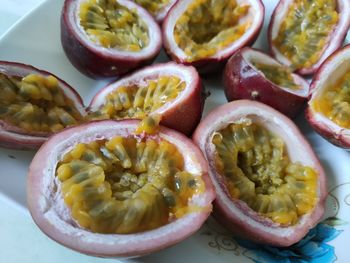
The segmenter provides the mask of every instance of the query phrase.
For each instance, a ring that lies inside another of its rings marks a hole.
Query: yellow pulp
[[[184,159],[175,146],[164,140],[155,140],[151,139],[139,140],[132,137],[126,138],[117,136],[109,140],[94,141],[88,144],[78,144],[64,156],[63,160],[59,162],[56,174],[61,184],[61,190],[65,203],[71,210],[71,214],[81,227],[100,233],[116,233],[123,234],[141,232],[159,227],[188,213],[195,211],[199,208],[189,204],[189,200],[196,194],[204,192],[205,186],[201,178],[184,170]]]
[[[192,61],[212,56],[218,51],[225,48],[240,38],[250,27],[250,22],[239,21],[246,16],[250,7],[249,5],[238,5],[235,0],[199,0],[192,2],[182,16],[177,21],[174,30],[174,37],[177,44],[186,54],[188,57],[188,61]]]
[[[169,3],[169,0],[135,0],[133,1],[140,5],[148,11],[153,15],[155,15],[163,8]]]
[[[292,71],[288,68],[284,66],[270,65],[265,64],[261,63],[253,63],[254,67],[255,67],[263,73],[266,78],[275,84],[282,87],[288,88],[293,90],[297,90],[301,88],[295,83],[295,82],[292,76]]]
[[[58,81],[55,77],[51,76],[46,77],[33,74],[27,76],[23,78],[7,76],[0,72],[0,119],[19,127],[24,130],[32,132],[56,132],[68,126],[78,124],[83,118],[70,99],[66,97],[62,90],[60,89]]]
[[[291,61],[291,67],[294,69],[298,69],[306,67],[310,67],[318,61],[326,45],[329,40],[329,35],[334,29],[338,21],[339,17],[336,0],[317,0],[313,1],[305,0],[296,0],[290,7],[281,25],[277,36],[273,41],[274,44],[281,53]]]
[[[212,141],[216,147],[216,165],[219,172],[223,177],[228,190],[233,199],[239,199],[243,201],[252,209],[263,216],[270,218],[271,220],[284,226],[292,225],[297,223],[299,217],[310,212],[314,207],[317,201],[317,173],[313,168],[297,163],[291,163],[286,153],[283,141],[279,138],[272,135],[269,131],[262,127],[249,121],[245,123],[239,124],[232,124],[216,133]]]
[[[92,41],[98,43],[107,48],[116,48],[125,51],[139,51],[148,45],[149,41],[148,29],[146,24],[139,16],[136,10],[131,10],[121,5],[115,0],[86,0],[88,1],[81,3],[79,12],[80,24]]]
[[[135,131],[135,134],[140,134],[144,133],[149,134],[154,134],[158,132],[160,127],[159,128],[159,124],[161,120],[161,116],[159,115],[151,115],[153,116],[149,116],[143,119],[142,120],[138,126]]]
[[[172,101],[184,90],[186,83],[179,78],[174,76],[161,76],[156,79],[147,80],[145,84],[121,87],[107,95],[104,104],[98,110],[89,114],[89,118],[94,119],[117,119],[134,118],[141,119],[145,117],[150,113],[155,111],[165,104]]]
[[[317,112],[321,112],[331,120],[340,126],[349,129],[350,127],[350,72],[348,72],[334,84],[330,87],[326,87],[326,88],[321,97],[314,100],[313,101],[312,105]]]

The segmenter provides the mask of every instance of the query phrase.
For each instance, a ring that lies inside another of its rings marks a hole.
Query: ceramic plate
[[[217,224],[213,219],[209,219],[196,235],[173,247],[143,258],[132,260],[136,262],[260,262],[317,262],[348,262],[348,245],[350,241],[350,181],[350,153],[333,146],[318,135],[309,127],[301,113],[296,122],[312,145],[326,169],[328,180],[329,195],[327,201],[327,211],[323,222],[310,232],[303,242],[286,249],[276,249],[236,240],[231,234]],[[84,76],[73,67],[64,55],[60,42],[60,30],[59,26],[60,16],[63,0],[48,0],[14,26],[0,41],[0,60],[14,61],[31,64],[39,68],[54,73],[74,87],[83,96],[86,105],[95,93],[106,84],[102,81],[94,81]],[[0,179],[1,177],[0,192],[8,197],[26,209],[26,182],[27,170],[34,153],[1,149],[0,154]],[[206,87],[212,94],[207,100],[205,107],[205,114],[215,107],[226,102],[221,82],[221,75],[203,79]],[[264,27],[254,47],[267,50],[266,29],[273,9],[278,1],[268,0],[264,1],[266,9],[266,18]],[[162,52],[155,62],[163,62],[169,60]],[[100,262],[100,259],[89,258],[89,262]],[[87,259],[82,254],[81,260]],[[25,217],[29,214],[24,212]]]

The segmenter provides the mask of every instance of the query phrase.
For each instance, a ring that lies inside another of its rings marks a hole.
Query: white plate
[[[14,26],[0,41],[0,60],[6,60],[27,63],[56,74],[73,86],[83,96],[86,105],[99,88],[106,84],[102,81],[94,81],[84,76],[73,67],[64,55],[60,42],[60,16],[63,0],[48,0]],[[325,218],[331,218],[327,221],[331,226],[327,233],[321,232],[332,236],[327,239],[316,242],[317,236],[313,238],[313,243],[309,243],[308,253],[320,245],[318,252],[324,253],[323,257],[313,258],[314,262],[329,262],[337,259],[341,262],[347,262],[348,256],[347,246],[350,242],[350,226],[345,222],[350,221],[350,157],[349,153],[330,144],[315,133],[305,121],[302,113],[296,121],[320,158],[326,170],[328,178],[330,193],[327,203],[327,212]],[[274,262],[271,260],[277,260],[276,253],[269,253],[261,247],[253,249],[244,248],[239,246],[231,234],[218,226],[211,218],[197,234],[176,246],[135,261],[150,262],[248,262],[252,260],[256,262]],[[11,150],[1,149],[0,154],[0,176],[1,180],[0,191],[21,206],[26,207],[26,180],[27,170],[34,153]],[[206,100],[205,113],[217,106],[226,102],[221,83],[221,75],[205,80],[206,88],[211,91],[211,96]],[[273,9],[277,1],[266,0],[266,19],[264,27],[255,46],[267,50],[266,29]],[[101,262],[97,259],[76,254],[68,254],[71,256],[65,257],[65,262],[73,262],[73,257],[92,262]],[[168,61],[163,52],[158,58],[157,62]],[[312,259],[300,255],[306,262]],[[67,250],[54,244],[55,249]],[[344,230],[341,234],[337,233],[339,229]],[[281,259],[288,260],[287,256]],[[292,261],[297,258],[288,258]],[[336,239],[335,234],[340,234]]]

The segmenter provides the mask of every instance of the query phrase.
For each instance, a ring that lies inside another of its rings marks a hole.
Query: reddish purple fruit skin
[[[93,50],[80,41],[76,35],[77,34],[68,22],[68,7],[76,0],[66,0],[61,15],[61,43],[66,55],[72,64],[83,74],[94,79],[99,79],[117,77],[125,74],[135,69],[152,63],[160,51],[161,45],[157,48],[157,50],[152,56],[141,59],[129,58],[113,58],[102,54]]]
[[[167,15],[164,20],[162,28],[163,41],[163,45],[166,53],[170,59],[175,61],[178,63],[186,65],[194,66],[200,74],[214,73],[220,71],[225,65],[225,64],[232,54],[233,54],[240,48],[245,46],[249,46],[253,45],[258,37],[260,32],[263,25],[263,19],[260,24],[251,35],[247,41],[227,55],[222,57],[209,58],[205,58],[197,60],[192,62],[188,62],[176,56],[171,50],[170,44],[166,37],[166,26],[165,26],[168,22],[168,20],[172,19],[171,14],[173,10],[174,10],[181,0],[178,0],[172,7],[169,11]],[[264,5],[261,0],[258,0],[260,4],[261,11],[264,15],[265,9]]]
[[[307,100],[308,99],[285,91],[265,78],[257,71],[249,65],[242,55],[243,49],[234,54],[227,63],[224,71],[223,82],[225,89],[225,94],[228,101],[243,99],[256,100],[268,105],[276,109],[286,115],[292,118],[296,116],[300,112]]]

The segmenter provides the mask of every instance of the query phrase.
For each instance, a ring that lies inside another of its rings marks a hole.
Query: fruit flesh
[[[291,69],[297,69],[310,67],[318,61],[326,45],[329,40],[329,36],[336,26],[339,18],[339,14],[337,10],[337,5],[336,0],[318,0],[314,1],[302,0],[296,0],[290,5],[287,13],[279,29],[277,37],[273,39],[273,43],[280,52],[291,61]]]
[[[263,73],[266,78],[275,84],[281,87],[290,88],[288,89],[297,90],[301,88],[295,83],[295,82],[291,74],[292,74],[291,70],[288,68],[283,66],[273,65],[269,65],[257,62],[252,62],[253,66]]]
[[[157,78],[148,80],[140,84],[136,84],[128,86],[122,86],[108,94],[103,105],[97,110],[90,113],[89,116],[92,119],[115,119],[136,118],[141,119],[147,116],[167,103],[173,101],[184,89],[187,83],[175,76],[170,76],[164,75]]]
[[[292,163],[286,153],[284,142],[279,138],[271,134],[268,130],[261,126],[252,122],[249,118],[243,122],[232,124],[214,134],[212,141],[216,148],[215,158],[217,170],[223,179],[232,199],[239,199],[245,202],[249,207],[262,216],[266,217],[283,226],[295,225],[300,217],[310,212],[314,208],[317,201],[317,173],[313,168],[297,163]]]
[[[241,37],[249,28],[251,23],[248,21],[242,21],[248,14],[250,6],[245,4],[240,6],[235,0],[201,0],[199,1],[194,1],[188,6],[186,11],[180,17],[177,21],[174,30],[174,38],[178,46],[185,52],[188,57],[188,61],[192,61],[212,56],[217,52],[225,48]]]
[[[45,77],[40,75],[32,74],[26,76],[22,78],[14,76],[10,76],[0,73],[0,119],[1,119],[28,132],[57,132],[69,126],[78,124],[83,118],[72,102],[63,92],[59,86],[58,80],[52,76]]]
[[[143,19],[138,15],[136,10],[131,10],[121,5],[116,0],[88,0],[80,4],[79,11],[80,24],[91,40],[102,45],[103,47],[121,49],[119,50],[126,51],[137,52],[149,45],[149,35],[147,26]]]
[[[350,127],[350,72],[344,74],[341,78],[333,84],[325,88],[320,97],[317,97],[313,100],[312,105],[315,110],[324,114],[328,118],[340,126],[349,129]]]
[[[134,2],[140,5],[152,14],[155,15],[165,6],[171,1],[167,0],[134,0]]]
[[[123,137],[117,136],[109,140],[101,140],[84,144],[80,143],[67,153],[59,163],[56,173],[65,203],[71,210],[71,214],[81,227],[88,229],[93,232],[104,233],[116,233],[120,234],[135,233],[153,229],[166,224],[191,212],[202,209],[189,203],[192,196],[204,192],[205,188],[204,184],[200,177],[185,171],[183,157],[174,145],[164,140],[158,139],[142,139],[134,137]]]

